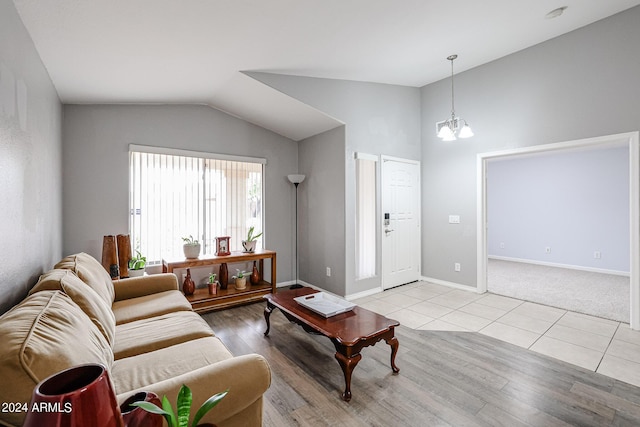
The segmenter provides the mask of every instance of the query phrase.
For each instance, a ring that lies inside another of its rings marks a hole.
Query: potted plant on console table
[[[141,252],[137,249],[135,257],[131,258],[128,263],[129,275],[131,277],[136,277],[143,276],[145,272],[146,261],[146,257],[142,256]]]
[[[183,247],[183,251],[186,259],[197,259],[199,256],[201,250],[201,246],[198,240],[194,239],[192,235],[187,236],[189,237],[182,237],[183,243],[184,241]]]
[[[263,233],[261,232],[255,235],[254,234],[254,226],[251,226],[248,231],[247,238],[247,239],[242,241],[242,245],[244,249],[244,252],[251,253],[255,251],[257,240]]]
[[[237,269],[237,274],[231,278],[235,279],[235,288],[239,290],[244,290],[246,287],[246,282],[247,278],[246,276],[246,272],[241,270]]]

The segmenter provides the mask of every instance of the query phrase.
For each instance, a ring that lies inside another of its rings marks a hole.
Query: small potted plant
[[[237,273],[235,276],[232,276],[233,279],[235,279],[235,288],[239,290],[242,290],[246,288],[246,281],[247,277],[246,276],[246,272],[238,269],[236,269]]]
[[[162,400],[162,409],[153,403],[140,401],[131,403],[131,406],[137,406],[150,413],[162,415],[167,422],[168,427],[189,427],[189,422],[192,400],[192,393],[188,386],[183,384],[178,393],[176,411],[174,411],[165,394]],[[196,413],[190,426],[197,427],[203,416],[220,402],[227,394],[229,390],[214,395],[202,404]]]
[[[146,257],[143,256],[139,250],[136,250],[136,255],[128,261],[129,277],[136,277],[143,276],[145,271],[146,261]]]
[[[248,252],[251,253],[255,251],[257,240],[263,233],[261,232],[257,234],[254,235],[254,226],[251,226],[248,231],[247,238],[247,239],[242,241],[242,245],[244,249],[244,252]]]
[[[198,258],[199,254],[200,254],[201,246],[198,240],[194,239],[192,235],[187,236],[189,237],[182,237],[183,242],[183,251],[186,259],[193,259]]]
[[[217,285],[216,276],[218,276],[214,273],[210,273],[208,282],[208,286],[209,294],[214,295],[218,294],[217,293]]]

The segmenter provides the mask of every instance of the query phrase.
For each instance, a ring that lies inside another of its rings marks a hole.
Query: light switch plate
[[[452,224],[459,224],[460,222],[460,216],[458,215],[449,215],[449,223]]]

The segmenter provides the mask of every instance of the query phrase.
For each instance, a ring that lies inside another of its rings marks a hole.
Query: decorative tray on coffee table
[[[294,298],[297,303],[325,317],[329,317],[352,310],[357,305],[346,300],[329,294],[324,292],[320,292]]]

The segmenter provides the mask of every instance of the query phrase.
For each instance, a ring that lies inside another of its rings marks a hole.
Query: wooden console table
[[[276,293],[276,252],[262,249],[252,253],[234,252],[227,256],[204,255],[196,259],[190,259],[162,260],[162,272],[171,273],[176,269],[190,268],[217,265],[225,263],[230,264],[254,261],[258,261],[258,268],[260,276],[259,284],[251,285],[247,279],[247,288],[238,291],[231,282],[226,290],[218,289],[216,295],[210,295],[207,288],[197,288],[194,294],[186,297],[190,302],[194,311],[198,313],[222,309],[251,302],[262,300],[264,295]],[[263,276],[265,259],[271,259],[271,282],[265,281]]]

